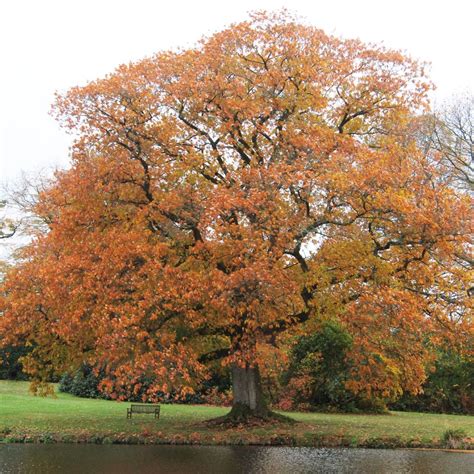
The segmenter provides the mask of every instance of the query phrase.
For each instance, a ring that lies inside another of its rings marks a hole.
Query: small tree
[[[451,174],[458,186],[466,190],[473,191],[474,181],[474,95],[465,94],[457,97],[442,107],[428,119],[428,124],[425,130],[427,142],[432,149],[439,153],[448,173]]]

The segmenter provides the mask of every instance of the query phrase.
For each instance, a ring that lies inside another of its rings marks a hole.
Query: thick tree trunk
[[[233,395],[233,404],[231,412],[226,416],[229,420],[244,421],[250,418],[260,418],[265,419],[270,417],[271,413],[264,398],[261,383],[259,370],[258,366],[248,367],[232,366],[232,373]]]
[[[231,411],[225,416],[208,421],[211,425],[228,424],[234,425],[237,424],[257,422],[277,422],[294,423],[294,420],[273,412],[269,408],[263,394],[258,366],[248,367],[250,366],[242,367],[235,365],[232,369],[233,399],[233,405]]]

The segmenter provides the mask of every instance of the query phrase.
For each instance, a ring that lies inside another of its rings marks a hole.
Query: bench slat
[[[132,404],[129,409],[128,407],[127,410],[127,418],[132,418],[132,414],[134,413],[149,414],[154,414],[155,418],[159,418],[160,412],[160,405],[154,404],[144,404],[140,405],[136,404]]]
[[[132,407],[132,411],[135,412],[146,412],[153,413],[156,409],[157,408],[151,407]]]

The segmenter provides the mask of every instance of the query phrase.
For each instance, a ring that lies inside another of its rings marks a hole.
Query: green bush
[[[26,346],[9,346],[0,350],[0,379],[13,380],[27,380],[28,376],[23,371],[22,365],[19,359],[28,354],[29,350]]]
[[[446,413],[474,414],[474,361],[451,351],[439,351],[434,366],[423,386],[423,393],[417,395],[405,394],[398,400],[390,405],[390,408],[395,410]]]
[[[61,378],[59,384],[59,390],[62,392],[69,393],[80,397],[89,398],[104,398],[104,396],[99,392],[98,387],[100,380],[100,375],[99,377],[94,374],[92,367],[84,363],[77,372],[73,374],[64,374]]]
[[[352,340],[349,334],[342,329],[337,323],[329,321],[323,325],[320,331],[314,334],[301,336],[291,352],[289,369],[285,377],[287,382],[300,376],[311,377],[311,383],[309,399],[305,399],[302,393],[296,394],[297,402],[308,403],[313,406],[340,406],[349,402],[353,397],[346,390],[344,386],[348,369],[345,359],[346,352],[352,346]]]
[[[385,401],[378,399],[366,399],[347,390],[345,385],[350,373],[351,366],[346,356],[352,345],[352,338],[336,321],[326,321],[318,332],[300,337],[291,350],[289,367],[282,380],[286,395],[292,398],[288,402],[287,407],[329,411],[368,412],[380,412],[386,410]]]

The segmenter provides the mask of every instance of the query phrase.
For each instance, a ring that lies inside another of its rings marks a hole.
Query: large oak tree
[[[22,262],[10,272],[4,289],[2,327],[4,342],[25,341],[35,346],[26,368],[39,380],[53,371],[70,369],[85,360],[110,374],[101,389],[125,397],[145,383],[150,401],[161,391],[189,392],[206,376],[206,364],[219,359],[232,368],[234,404],[231,416],[269,416],[260,385],[259,368],[271,357],[280,357],[292,336],[312,330],[321,319],[337,318],[354,339],[352,390],[383,393],[419,389],[428,352],[426,341],[449,340],[467,348],[472,327],[467,300],[467,272],[454,255],[467,250],[469,230],[469,198],[457,193],[435,159],[418,149],[413,118],[426,109],[429,86],[421,65],[393,50],[329,36],[315,28],[299,24],[285,14],[259,14],[201,41],[194,49],[163,53],[119,68],[113,74],[58,97],[55,110],[62,123],[75,134],[71,169],[58,174],[55,183],[41,195],[35,211],[49,224],[49,232],[38,236],[24,253]]]

